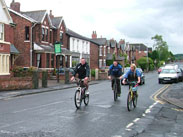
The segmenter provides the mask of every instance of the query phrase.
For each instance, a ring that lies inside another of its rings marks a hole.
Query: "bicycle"
[[[119,80],[119,78],[117,77],[113,77],[114,82],[113,85],[113,89],[114,97],[114,101],[117,101],[118,96],[117,93],[118,95],[117,86],[117,80]],[[119,81],[119,83],[120,83],[120,82]]]
[[[75,80],[78,82],[76,82],[78,86],[75,93],[74,99],[76,108],[79,109],[81,107],[82,101],[83,100],[84,100],[84,104],[87,106],[89,102],[89,95],[87,95],[85,94],[86,88],[84,84],[84,79],[79,79],[79,81]]]
[[[137,100],[138,96],[137,91],[138,83],[136,82],[129,82],[129,91],[127,97],[127,107],[128,111],[131,111],[132,109],[132,104],[133,102],[133,107],[136,108],[137,104]]]

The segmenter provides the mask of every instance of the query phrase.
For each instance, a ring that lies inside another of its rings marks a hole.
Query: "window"
[[[25,40],[30,40],[29,27],[30,26],[25,26]]]
[[[82,43],[82,53],[84,53],[84,40]]]
[[[48,53],[45,55],[47,56],[47,60],[46,67],[49,68],[50,64],[49,66],[50,60],[50,54]]]
[[[104,58],[103,62],[103,66],[106,67],[106,60]]]
[[[45,33],[45,29],[43,27],[42,29],[42,41],[44,41]]]
[[[98,47],[100,48],[99,51],[99,56],[102,56],[102,46]]]
[[[77,52],[79,52],[79,40],[77,40]]]
[[[4,24],[0,23],[0,40],[3,41],[4,39]]]
[[[50,43],[52,43],[52,30],[50,30]]]
[[[73,41],[72,50],[75,51],[75,45],[74,47],[75,39],[73,39]]]
[[[62,46],[63,44],[63,32],[60,32],[60,42]]]
[[[0,75],[2,75],[9,74],[9,59],[10,55],[8,54],[0,54]]]
[[[110,54],[110,45],[108,48],[108,54]]]
[[[54,68],[54,56],[56,55],[52,54],[51,57],[51,67]]]
[[[104,46],[104,56],[106,56],[106,46]]]
[[[37,67],[40,68],[41,68],[41,54],[37,54]]]
[[[46,41],[48,41],[48,29],[45,29],[45,31]]]
[[[99,68],[103,67],[102,66],[102,59],[99,59]]]

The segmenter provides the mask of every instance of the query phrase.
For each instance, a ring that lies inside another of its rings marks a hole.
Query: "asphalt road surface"
[[[159,111],[163,104],[158,103],[152,99],[153,94],[159,90],[168,85],[158,84],[158,76],[157,72],[151,72],[145,75],[145,85],[139,86],[138,91],[139,96],[137,108],[128,113],[126,103],[127,100],[128,86],[122,86],[122,94],[120,98],[114,103],[113,97],[113,93],[111,89],[111,85],[110,81],[100,81],[99,84],[92,85],[89,87],[90,95],[90,101],[88,106],[82,105],[81,109],[77,110],[74,104],[74,98],[75,88],[54,91],[45,93],[30,95],[8,99],[6,100],[0,100],[0,137],[69,137],[118,137],[129,136],[134,131],[129,128],[136,123],[138,123],[139,133],[142,128],[146,128],[146,124],[150,122],[152,123],[154,115]],[[146,117],[152,117],[145,120],[142,120]],[[140,123],[137,122],[142,119]]]

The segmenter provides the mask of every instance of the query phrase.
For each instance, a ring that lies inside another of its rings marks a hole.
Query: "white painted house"
[[[77,63],[79,63],[81,58],[85,58],[88,64],[90,61],[90,42],[89,38],[87,38],[78,34],[75,32],[69,29],[68,29],[66,33],[69,37],[69,47],[71,48],[69,48],[72,53],[71,57],[70,58],[70,67],[74,67]]]

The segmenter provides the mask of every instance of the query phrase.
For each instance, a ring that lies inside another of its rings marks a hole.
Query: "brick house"
[[[98,59],[98,60],[95,61],[98,63],[98,68],[100,69],[106,67],[106,62],[108,50],[109,50],[111,49],[108,49],[107,40],[106,38],[97,38],[97,34],[96,31],[93,31],[92,35],[92,39],[91,39],[94,43],[92,44],[97,44],[98,46],[98,48],[94,50],[99,50],[97,51],[98,53],[98,57],[94,57]],[[92,49],[94,49],[93,47]]]
[[[68,37],[68,45],[69,49],[72,53],[72,55],[70,59],[70,67],[72,67],[76,66],[77,63],[79,63],[81,58],[85,58],[89,65],[90,65],[90,39],[79,34],[69,29],[68,28],[66,33]]]
[[[20,12],[20,8],[17,9],[17,6],[15,9],[14,3],[16,6],[17,2],[11,3],[11,5],[9,11],[14,23],[15,23],[14,34],[14,43],[15,47],[19,50],[20,54],[19,55],[16,59],[15,63],[17,66],[28,67],[32,66],[32,27],[36,22],[36,21],[29,17],[21,14]]]
[[[52,41],[53,43],[60,42],[61,44],[61,54],[57,55],[57,66],[55,67],[58,67],[58,65],[62,67],[68,67],[66,68],[70,67],[70,60],[71,52],[69,50],[69,46],[68,41],[69,43],[69,38],[68,38],[66,33],[67,29],[63,17],[54,17],[53,13],[52,15],[52,10],[50,10],[50,14],[49,15],[53,25],[55,28],[53,30],[53,41]]]
[[[134,44],[130,43],[129,45],[131,46],[133,50],[132,49],[132,53],[133,59],[132,57],[132,62],[136,63],[136,61],[142,57],[147,57],[148,49],[149,48],[145,45],[141,43],[132,43]]]
[[[14,32],[13,34],[14,25],[12,19],[10,15],[7,7],[4,0],[0,0],[0,10],[1,14],[0,19],[0,78],[10,77],[10,68],[12,64],[13,66],[13,60],[15,56],[13,56],[17,53],[18,53],[17,49],[16,49],[13,44],[14,38],[13,40]]]

